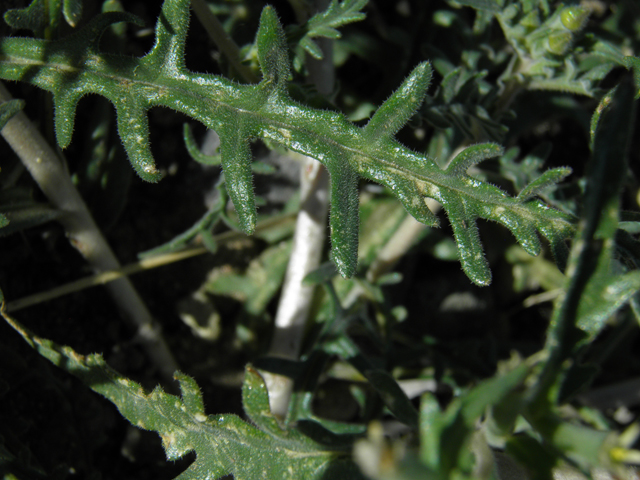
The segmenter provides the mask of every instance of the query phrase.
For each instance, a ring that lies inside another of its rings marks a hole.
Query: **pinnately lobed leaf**
[[[119,133],[134,169],[145,180],[158,181],[161,176],[154,163],[149,143],[147,111],[154,106],[162,106],[182,112],[216,131],[221,139],[221,160],[229,193],[238,213],[240,225],[247,234],[254,231],[256,220],[256,210],[252,183],[250,142],[256,138],[264,138],[319,161],[326,166],[331,176],[331,211],[330,220],[333,258],[341,274],[347,277],[355,273],[357,266],[358,220],[358,177],[364,177],[388,187],[412,215],[425,224],[435,226],[439,221],[426,205],[426,196],[442,203],[452,225],[463,269],[475,284],[490,284],[491,276],[478,235],[477,218],[483,218],[505,225],[530,254],[537,254],[540,249],[539,234],[549,241],[554,252],[562,252],[562,241],[574,232],[574,218],[529,196],[513,198],[498,188],[468,175],[464,167],[502,152],[496,145],[472,146],[444,172],[430,157],[412,151],[395,140],[394,136],[422,103],[431,78],[431,68],[427,61],[418,65],[402,84],[376,112],[365,127],[356,126],[340,113],[315,109],[300,104],[289,97],[286,86],[289,74],[289,62],[282,28],[273,7],[264,7],[257,35],[258,58],[264,77],[258,85],[240,85],[219,76],[192,72],[186,69],[183,58],[190,3],[186,0],[165,0],[157,27],[155,44],[147,55],[137,58],[102,53],[97,50],[101,32],[114,22],[137,21],[133,16],[115,12],[99,15],[75,34],[58,41],[22,38],[0,39],[0,79],[27,81],[54,94],[56,137],[62,147],[69,145],[77,102],[82,96],[93,93],[105,96],[116,106]],[[563,175],[553,174],[542,183],[546,183]]]
[[[166,393],[160,386],[148,393],[137,383],[122,376],[108,366],[100,354],[81,355],[70,348],[36,336],[2,310],[2,316],[30,345],[51,362],[77,377],[93,390],[110,400],[127,420],[139,428],[157,432],[160,436],[168,460],[176,460],[194,450],[197,459],[176,480],[213,480],[229,475],[238,480],[273,479],[297,480],[301,478],[316,480],[329,478],[341,480],[362,480],[362,476],[349,457],[349,449],[318,444],[297,430],[281,428],[269,409],[268,393],[262,377],[251,366],[247,367],[243,387],[243,402],[247,415],[256,425],[249,424],[234,414],[207,415],[199,387],[193,379],[181,373],[175,375],[181,390],[181,397]]]
[[[340,2],[337,0],[331,0],[331,2],[325,11],[316,14],[307,22],[306,26],[307,32],[300,41],[300,46],[312,56],[319,60],[324,57],[320,48],[312,39],[319,37],[338,39],[342,34],[336,29],[347,24],[363,20],[366,16],[361,11],[368,2],[368,0],[344,0]]]

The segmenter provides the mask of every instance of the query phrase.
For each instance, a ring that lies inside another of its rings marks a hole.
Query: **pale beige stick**
[[[305,158],[301,178],[301,192],[302,204],[298,215],[292,250],[277,311],[269,355],[293,359],[298,359],[313,297],[314,288],[301,284],[304,277],[319,266],[326,239],[326,228],[329,198],[329,180],[327,171],[320,163],[311,158]],[[328,96],[333,90],[335,79],[332,55],[332,43],[327,39],[320,39],[319,43],[323,52],[323,60],[319,61],[311,59],[306,63],[309,73],[308,78],[315,86],[319,93]],[[278,375],[265,373],[264,377],[268,388],[271,411],[277,416],[284,417],[287,412],[293,387],[291,379]],[[318,11],[325,9],[329,2],[323,0],[316,0],[315,5]]]
[[[119,278],[180,261],[210,252],[205,247],[193,247],[184,250],[153,256],[125,266],[117,270],[107,271],[73,281],[52,289],[27,296],[10,302],[6,304],[6,311],[12,312],[88,288],[99,285],[103,285]],[[293,214],[287,214],[273,217],[258,223],[256,227],[256,233],[266,230],[274,226],[293,220]],[[228,242],[245,236],[242,232],[228,231],[214,236],[214,240],[218,243]]]
[[[94,286],[103,285],[129,275],[150,269],[155,268],[209,252],[204,246],[183,251],[151,257],[115,270],[106,271],[65,284],[58,287],[21,298],[7,303],[6,308],[7,312],[13,312],[66,295]]]
[[[96,271],[118,270],[120,265],[97,226],[57,155],[23,112],[19,112],[5,126],[1,134],[21,160],[52,205],[65,213],[57,220],[63,225],[70,241]],[[135,330],[140,342],[155,365],[167,380],[173,381],[173,375],[178,367],[161,333],[161,329],[155,321],[127,277],[123,277],[106,285],[114,300],[122,311],[124,319]],[[0,104],[12,99],[4,85],[0,84]]]

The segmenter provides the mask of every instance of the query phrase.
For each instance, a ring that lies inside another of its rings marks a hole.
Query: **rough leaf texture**
[[[101,32],[113,22],[137,20],[133,16],[121,13],[109,13],[98,16],[74,35],[58,41],[7,37],[0,42],[0,78],[28,82],[54,93],[56,137],[63,148],[70,143],[77,103],[84,94],[95,93],[107,97],[116,107],[119,133],[136,172],[145,180],[157,181],[161,178],[153,160],[149,144],[147,110],[155,106],[164,106],[184,113],[217,131],[221,139],[221,159],[229,193],[238,213],[240,224],[246,233],[254,232],[256,218],[249,144],[252,139],[261,137],[318,160],[328,168],[331,176],[331,229],[333,257],[343,277],[355,274],[357,257],[358,205],[357,179],[364,177],[387,186],[414,217],[431,226],[438,222],[425,203],[425,197],[433,198],[442,204],[452,224],[463,268],[471,280],[478,285],[488,285],[491,277],[478,235],[476,220],[480,218],[496,221],[508,227],[529,253],[537,254],[540,249],[539,234],[548,239],[555,254],[562,251],[562,240],[573,233],[573,218],[527,195],[515,199],[494,186],[465,174],[464,166],[502,153],[494,144],[472,146],[451,170],[443,171],[431,158],[410,150],[396,141],[394,136],[422,103],[431,77],[431,66],[427,63],[419,64],[400,87],[376,112],[366,127],[351,124],[341,113],[314,109],[295,102],[287,95],[286,84],[290,68],[282,28],[273,9],[267,6],[263,11],[257,37],[258,55],[264,79],[257,85],[239,85],[218,76],[189,72],[184,65],[184,47],[189,15],[189,2],[185,0],[166,0],[156,27],[156,44],[146,56],[137,58],[99,53],[98,43]],[[564,173],[545,177],[544,184],[562,177]]]
[[[101,355],[82,356],[70,348],[36,336],[3,312],[5,318],[33,348],[57,366],[66,370],[115,404],[122,415],[135,426],[156,432],[160,435],[168,460],[176,460],[194,450],[198,458],[176,479],[181,480],[211,480],[232,474],[236,480],[277,479],[362,479],[358,470],[348,457],[348,449],[326,446],[315,442],[294,429],[283,429],[270,412],[267,390],[262,377],[252,367],[247,367],[243,391],[243,403],[248,416],[255,426],[232,414],[218,415],[206,415],[201,392],[193,379],[178,372],[175,377],[180,384],[181,398],[167,393],[158,386],[149,394],[137,383],[121,376],[105,363]]]

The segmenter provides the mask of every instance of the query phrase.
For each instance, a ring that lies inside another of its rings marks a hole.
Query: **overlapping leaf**
[[[640,271],[614,274],[612,262],[619,214],[620,194],[626,168],[626,157],[634,115],[634,85],[628,75],[610,96],[606,106],[602,105],[595,114],[598,118],[593,145],[593,155],[589,167],[583,212],[579,231],[573,246],[567,269],[568,282],[565,293],[556,306],[546,345],[551,354],[537,394],[541,402],[550,391],[562,370],[561,365],[585,339],[590,341],[601,332],[609,318],[640,289]]]
[[[369,0],[345,0],[341,2],[337,0],[331,0],[330,4],[326,10],[313,16],[307,23],[307,32],[300,41],[300,46],[312,56],[317,59],[322,59],[323,55],[321,49],[313,40],[313,38],[322,37],[334,39],[339,39],[341,35],[337,28],[347,24],[359,21],[365,18],[365,14],[361,12]]]
[[[156,27],[156,41],[150,52],[141,59],[100,53],[97,49],[101,32],[116,21],[137,21],[134,16],[115,12],[100,15],[74,35],[58,41],[6,37],[0,43],[0,78],[25,81],[52,92],[54,97],[56,134],[62,148],[70,143],[77,103],[83,95],[94,93],[107,97],[116,107],[119,134],[135,170],[144,180],[157,181],[161,177],[152,159],[146,111],[155,106],[163,106],[185,113],[217,131],[221,139],[220,153],[228,190],[238,213],[239,223],[245,232],[252,233],[256,222],[249,142],[259,136],[318,160],[328,168],[331,176],[331,229],[333,257],[342,275],[350,276],[356,271],[358,230],[358,177],[365,177],[389,187],[412,215],[429,226],[438,223],[425,204],[425,197],[432,197],[443,205],[453,226],[464,270],[475,283],[486,286],[491,279],[478,236],[476,222],[478,218],[494,220],[508,227],[529,253],[536,254],[540,247],[538,233],[547,238],[555,252],[561,252],[562,242],[573,230],[573,219],[535,199],[510,197],[504,192],[461,171],[442,171],[431,158],[412,151],[397,142],[393,136],[415,112],[423,100],[431,77],[431,68],[428,63],[419,64],[401,86],[379,109],[366,127],[355,126],[339,113],[311,108],[298,104],[288,96],[286,85],[290,68],[282,29],[273,8],[263,9],[257,37],[258,56],[264,79],[257,85],[239,85],[218,76],[191,72],[186,69],[183,58],[188,21],[189,2],[185,0],[166,0]],[[473,147],[463,155],[481,159],[501,154],[499,147],[488,145]],[[560,178],[561,174],[550,174],[543,183]]]
[[[70,348],[36,336],[2,312],[5,318],[33,348],[56,365],[75,375],[91,388],[113,402],[124,417],[137,427],[156,432],[160,435],[168,460],[176,460],[194,450],[198,458],[176,479],[183,480],[215,479],[232,474],[236,480],[273,479],[361,479],[358,469],[349,459],[347,449],[318,444],[296,430],[282,428],[270,412],[267,390],[262,378],[252,367],[247,367],[243,393],[243,401],[247,415],[256,425],[251,425],[235,415],[206,415],[201,392],[193,379],[177,372],[176,378],[180,384],[181,398],[167,393],[159,386],[149,394],[138,384],[120,375],[106,364],[101,355],[80,355]]]

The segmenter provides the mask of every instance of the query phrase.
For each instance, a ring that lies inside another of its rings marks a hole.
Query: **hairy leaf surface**
[[[513,198],[498,188],[468,175],[459,168],[444,172],[431,158],[410,150],[396,141],[394,135],[414,113],[424,98],[431,76],[431,66],[425,62],[417,66],[401,86],[380,108],[365,128],[354,125],[340,113],[315,109],[299,104],[289,97],[286,86],[289,74],[289,62],[282,28],[273,9],[267,6],[263,11],[257,36],[258,56],[264,79],[257,85],[240,85],[218,76],[190,72],[184,65],[184,47],[189,17],[189,2],[185,0],[166,0],[156,27],[156,41],[150,52],[141,59],[102,53],[97,50],[101,31],[117,21],[138,21],[131,15],[115,12],[100,15],[75,34],[58,41],[7,37],[0,42],[0,78],[28,82],[54,93],[56,137],[63,148],[71,141],[77,101],[84,95],[94,93],[107,97],[116,107],[119,133],[136,172],[145,180],[158,181],[161,175],[154,163],[149,143],[147,111],[154,106],[164,106],[184,113],[218,132],[221,139],[221,159],[229,193],[238,213],[240,225],[247,234],[255,229],[256,211],[252,182],[250,140],[261,137],[318,160],[328,168],[331,176],[331,228],[333,257],[342,276],[355,274],[357,260],[358,204],[357,179],[363,177],[387,186],[417,219],[429,225],[438,223],[425,204],[425,197],[433,198],[442,204],[450,219],[459,249],[463,269],[475,284],[487,285],[491,277],[478,235],[477,218],[496,221],[508,227],[529,253],[536,254],[540,248],[538,234],[548,239],[555,253],[561,250],[560,243],[573,232],[573,217],[553,209],[537,199]],[[499,149],[491,147],[479,159],[499,154]]]
[[[100,354],[82,356],[70,348],[36,336],[3,312],[3,316],[33,348],[53,363],[79,378],[92,389],[113,402],[124,417],[139,428],[159,432],[168,460],[176,460],[194,450],[198,458],[176,479],[183,480],[201,480],[216,479],[231,474],[238,480],[273,479],[362,479],[356,466],[350,461],[347,448],[322,445],[310,439],[295,429],[283,429],[270,412],[267,390],[262,377],[251,367],[247,367],[243,392],[243,401],[247,415],[256,425],[249,424],[234,414],[206,415],[200,390],[192,378],[180,373],[175,376],[180,385],[181,397],[166,393],[160,386],[148,393],[137,383],[122,376],[108,366]]]

